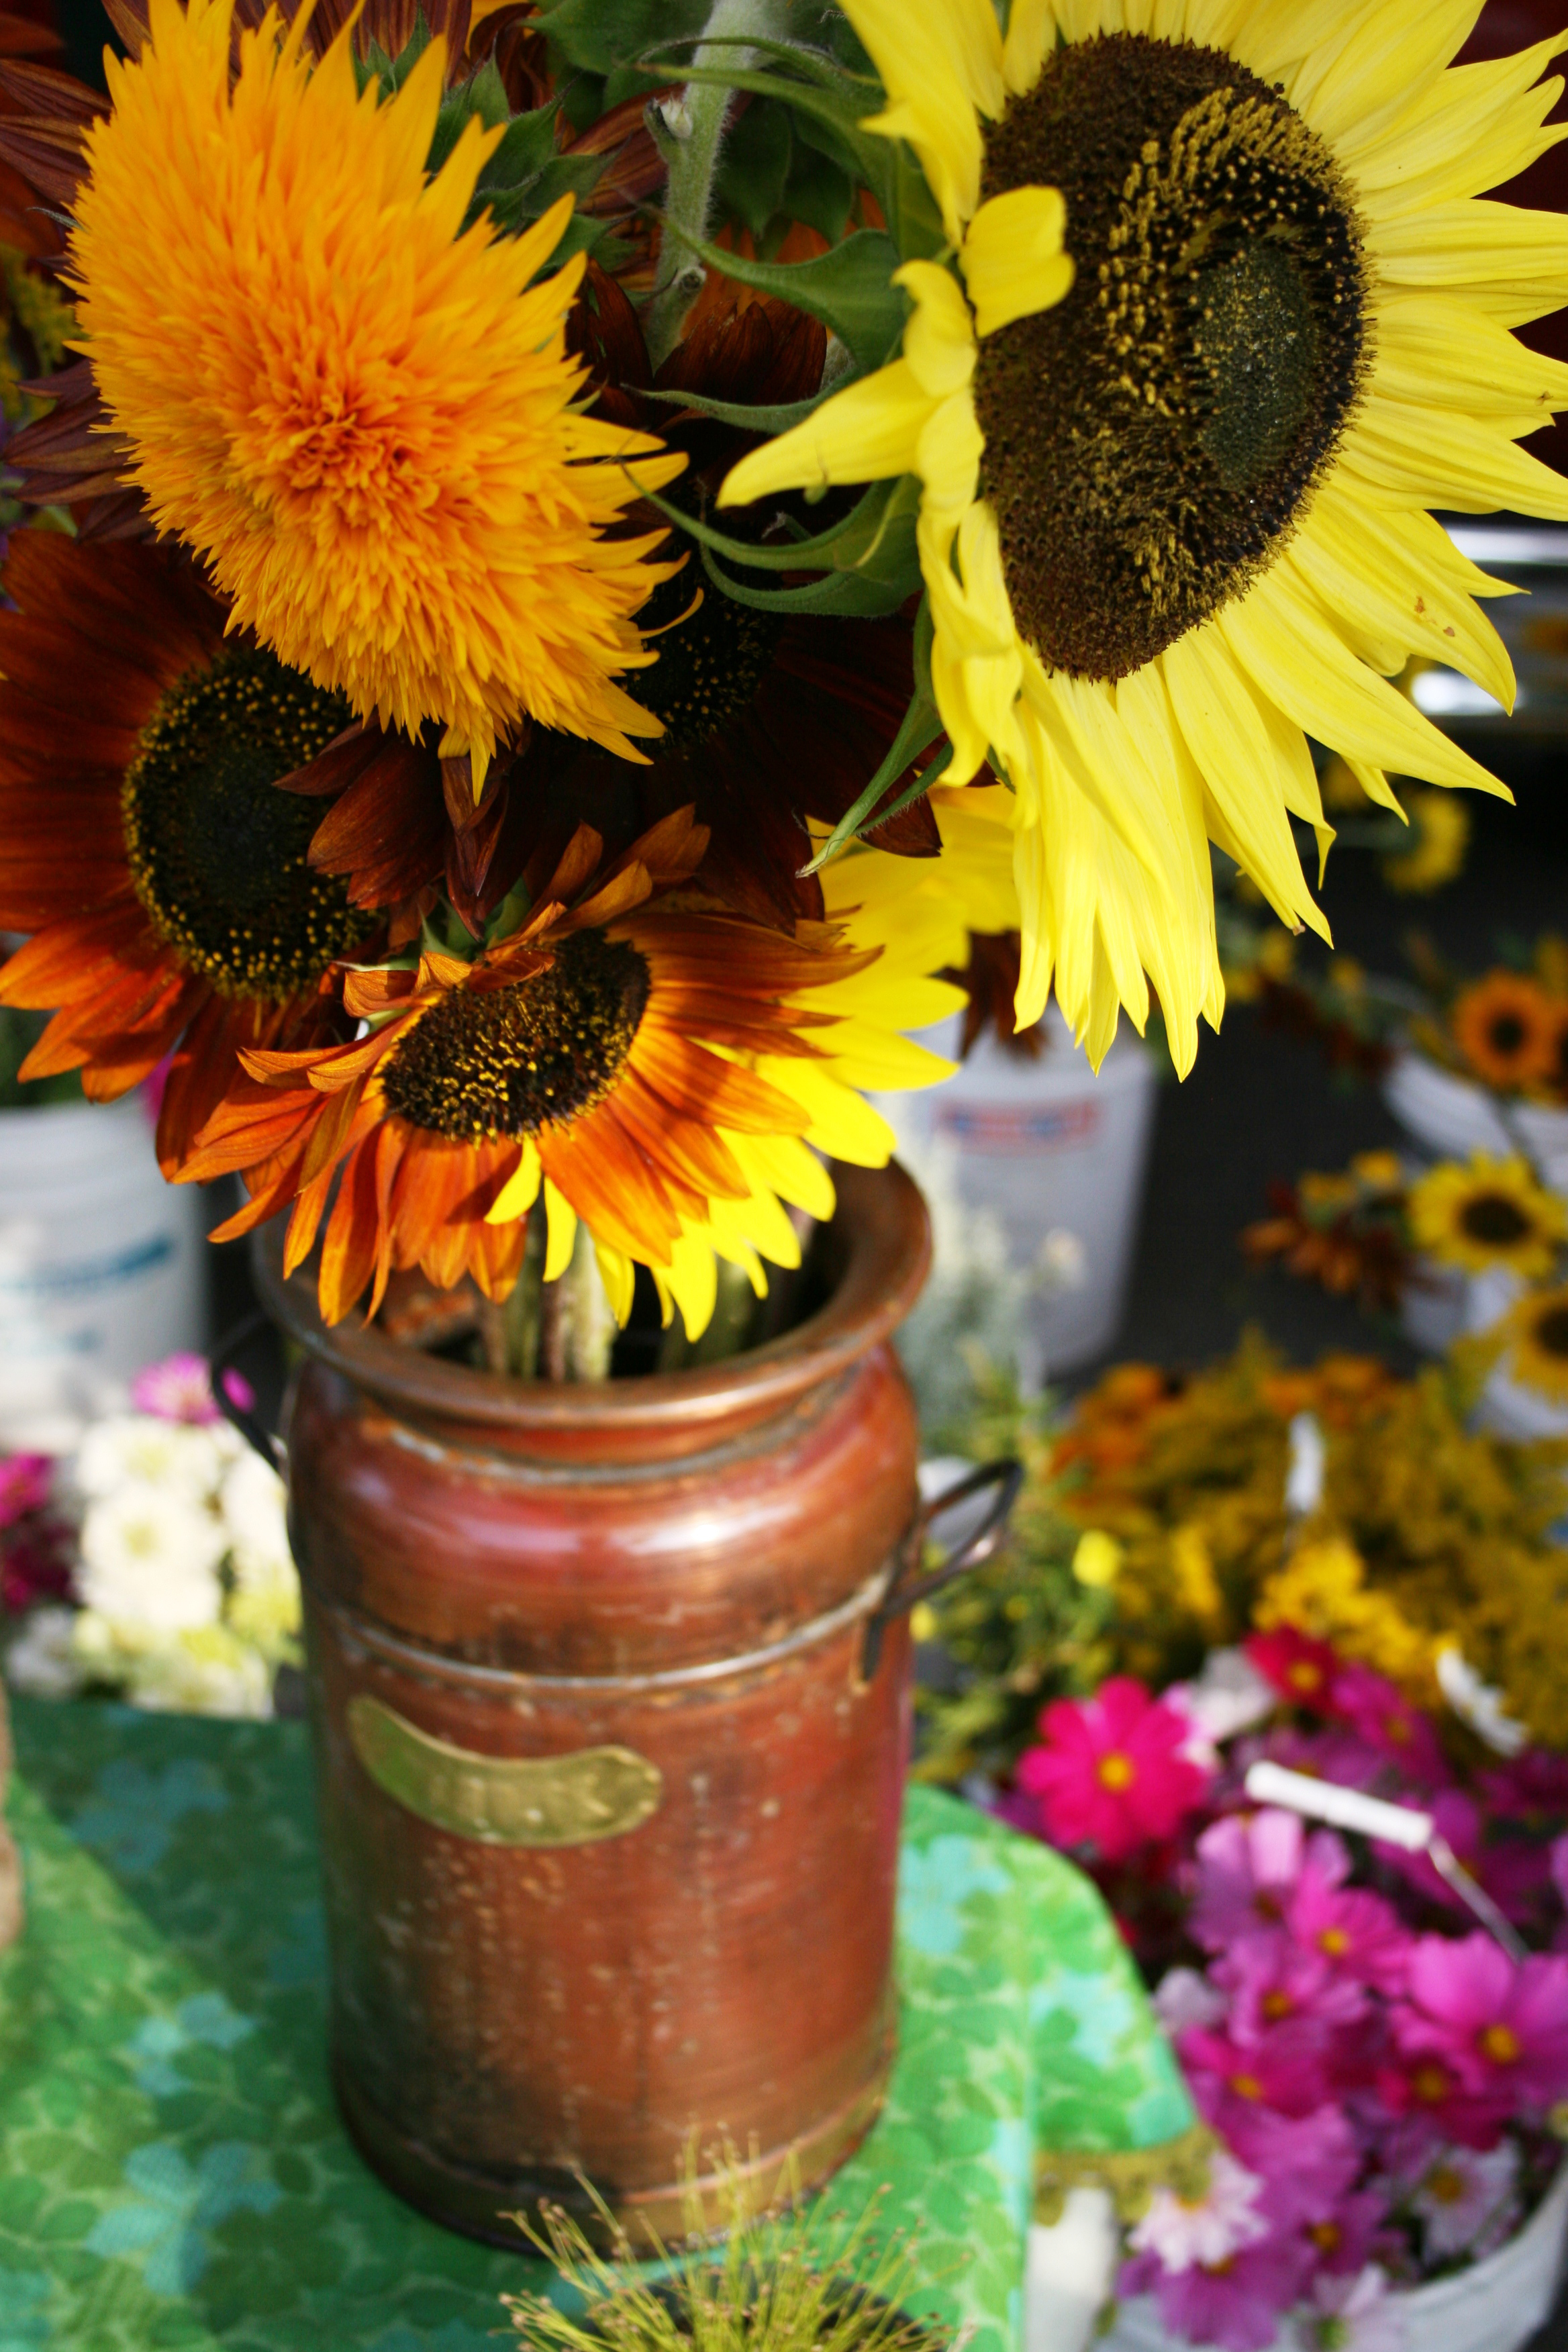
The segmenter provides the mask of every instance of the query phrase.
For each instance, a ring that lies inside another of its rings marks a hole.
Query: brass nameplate
[[[418,1818],[455,1835],[483,1843],[523,1847],[565,1847],[613,1838],[639,1827],[657,1811],[662,1797],[662,1774],[648,1759],[623,1747],[605,1746],[543,1758],[491,1757],[450,1745],[416,1727],[378,1699],[361,1694],[347,1708],[350,1735],[360,1762],[378,1786]]]

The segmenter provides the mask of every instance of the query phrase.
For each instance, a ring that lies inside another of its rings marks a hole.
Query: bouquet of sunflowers
[[[1479,200],[1552,143],[1550,44],[1496,63],[1453,65],[1477,5],[1433,15],[1409,0],[109,0],[122,47],[100,96],[33,58],[0,59],[0,164],[54,236],[74,356],[5,453],[19,505],[69,527],[13,533],[0,616],[0,929],[29,936],[0,975],[0,1002],[54,1014],[27,1066],[113,1097],[172,1055],[158,1149],[176,1181],[238,1172],[249,1199],[229,1233],[287,1212],[290,1267],[317,1246],[325,1315],[377,1305],[398,1270],[505,1298],[527,1264],[545,1281],[588,1255],[618,1321],[644,1303],[700,1332],[726,1276],[761,1289],[833,1202],[825,1157],[879,1163],[891,1138],[862,1093],[943,1075],[906,1035],[952,1007],[969,932],[1020,934],[1013,1019],[1032,1025],[1051,993],[1094,1058],[1156,998],[1178,1070],[1224,1006],[1208,845],[1218,845],[1286,925],[1324,931],[1292,825],[1331,842],[1307,738],[1338,752],[1363,796],[1397,807],[1387,774],[1498,790],[1389,683],[1411,659],[1441,658],[1509,700],[1508,659],[1474,599],[1500,591],[1448,541],[1429,507],[1568,514],[1568,486],[1515,445],[1568,396],[1568,371],[1510,333],[1568,298],[1568,223]]]

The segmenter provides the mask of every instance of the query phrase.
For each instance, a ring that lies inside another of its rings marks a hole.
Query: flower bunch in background
[[[1409,1024],[1410,1042],[1446,1069],[1502,1097],[1554,1105],[1568,1103],[1568,939],[1548,932],[1479,976],[1467,976],[1446,962],[1428,940],[1419,936],[1409,942],[1411,958],[1427,1005]]]
[[[234,1433],[214,1403],[205,1361],[180,1355],[144,1371],[134,1383],[132,1409],[90,1425],[75,1454],[55,1468],[54,1490],[70,1507],[69,1595],[78,1606],[35,1609],[6,1653],[5,1672],[15,1687],[43,1695],[101,1689],[152,1709],[257,1717],[271,1714],[277,1669],[300,1663],[300,1591],[288,1544],[281,1479]]]
[[[1023,1402],[996,1379],[955,1450],[977,1459],[1004,1449],[1019,1453],[1027,1472],[1006,1548],[932,1604],[921,1627],[946,1661],[921,1693],[925,1776],[954,1782],[972,1771],[1009,1774],[1041,1706],[1055,1696],[1084,1696],[1117,1672],[1160,1689],[1198,1675],[1208,1654],[1283,1623],[1296,1625],[1396,1683],[1416,1706],[1440,1707],[1454,1657],[1541,1743],[1568,1747],[1568,1676],[1556,1636],[1568,1559],[1552,1536],[1568,1504],[1563,1442],[1516,1443],[1468,1425],[1476,1388],[1446,1364],[1403,1381],[1373,1358],[1329,1356],[1311,1370],[1291,1370],[1252,1336],[1229,1359],[1191,1376],[1132,1363],[1113,1368],[1062,1417]],[[1308,1508],[1291,1496],[1293,1462],[1304,1424],[1321,1451],[1321,1474]]]
[[[1014,1824],[1068,1853],[1098,1878],[1148,1977],[1213,2145],[1205,2186],[1186,2197],[1163,2188],[1130,2234],[1118,2294],[1152,2296],[1166,2329],[1196,2344],[1261,2352],[1293,2312],[1307,2343],[1400,2341],[1388,2294],[1480,2261],[1518,2230],[1552,2181],[1561,2156],[1555,2109],[1568,2093],[1568,1760],[1528,1747],[1504,1760],[1411,1706],[1396,1685],[1291,1627],[1215,1655],[1203,1677],[1158,1696],[1132,1678],[1111,1678],[1090,1700],[1054,1702],[994,1806]],[[1246,1769],[1265,1756],[1301,1772],[1426,1811],[1522,1940],[1512,1956],[1485,1933],[1425,1854],[1305,1824],[1296,1813],[1247,1803]],[[1353,2311],[1363,2331],[1347,2339],[1326,2323]]]

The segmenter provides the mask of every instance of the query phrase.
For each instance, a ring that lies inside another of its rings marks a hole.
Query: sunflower
[[[931,683],[960,782],[992,754],[1015,785],[1026,952],[1016,1013],[1032,1022],[1050,986],[1097,1057],[1111,1034],[1131,950],[1130,910],[1160,934],[1177,988],[1157,982],[1180,1066],[1191,1062],[1196,1013],[1220,1011],[1205,828],[1289,924],[1325,929],[1301,872],[1289,816],[1330,840],[1306,736],[1340,751],[1372,799],[1394,804],[1384,772],[1500,791],[1386,682],[1413,654],[1441,658],[1510,702],[1509,661],[1471,596],[1499,589],[1456,551],[1427,506],[1568,514],[1568,484],[1512,445],[1568,399],[1568,368],[1521,347],[1508,331],[1568,298],[1568,221],[1472,201],[1562,136],[1542,126],[1562,83],[1531,86],[1557,43],[1500,61],[1445,69],[1476,11],[1370,0],[1015,0],[1005,37],[990,0],[844,0],[889,100],[868,127],[913,147],[940,212],[947,248],[894,273],[912,304],[900,356],[741,463],[724,498],[912,474],[921,481],[920,552],[935,630]],[[1062,890],[1052,879],[1078,841],[1106,954],[1061,968]]]
[[[431,730],[420,748],[370,729],[335,746],[289,787],[331,800],[310,854],[321,871],[344,875],[354,904],[397,907],[393,937],[412,935],[438,883],[475,934],[510,889],[544,830],[562,843],[580,819],[617,847],[678,808],[690,805],[710,835],[703,883],[737,910],[787,926],[825,914],[820,881],[799,872],[810,855],[809,823],[831,826],[849,807],[891,743],[908,704],[913,676],[910,619],[850,620],[756,611],[702,586],[684,571],[658,586],[637,619],[659,657],[637,681],[637,696],[665,729],[644,766],[629,763],[542,727],[490,765],[479,797],[437,756]],[[594,265],[567,327],[568,346],[585,359],[597,416],[638,429],[660,416],[649,391],[740,404],[794,402],[820,383],[826,341],[822,325],[774,299],[711,305],[654,377],[636,311],[619,285]],[[735,429],[679,406],[663,410],[665,437],[688,461],[682,502],[700,498],[745,443]],[[941,840],[931,812],[922,801],[873,828],[879,848],[934,857]],[[889,805],[910,778],[889,783]]]
[[[858,860],[858,907],[844,926],[803,925],[795,940],[680,891],[700,863],[706,838],[684,810],[655,827],[606,871],[592,828],[579,827],[556,870],[539,875],[529,920],[471,962],[426,953],[415,970],[351,970],[344,982],[344,1007],[369,1033],[349,1045],[247,1055],[253,1081],[217,1110],[185,1174],[194,1179],[239,1168],[253,1197],[222,1234],[244,1232],[293,1201],[284,1262],[297,1267],[326,1220],[318,1286],[324,1315],[340,1320],[368,1286],[374,1314],[391,1270],[418,1265],[438,1288],[470,1275],[489,1297],[507,1296],[521,1265],[528,1216],[542,1201],[547,1222],[546,1279],[570,1263],[579,1219],[588,1227],[611,1304],[623,1324],[631,1309],[635,1265],[651,1268],[668,1316],[678,1305],[690,1337],[706,1328],[716,1296],[715,1253],[743,1266],[761,1293],[764,1260],[797,1265],[800,1245],[783,1201],[821,1218],[832,1213],[833,1185],[813,1150],[872,1166],[889,1159],[892,1133],[856,1089],[931,1083],[952,1067],[898,1033],[942,1017],[960,1001],[957,990],[924,975],[949,956],[955,918],[951,895],[932,893],[907,909],[876,870],[897,863],[872,852]]]
[[[1500,1329],[1505,1347],[1507,1369],[1514,1379],[1555,1403],[1568,1406],[1568,1286],[1526,1296],[1504,1318]]]
[[[12,537],[4,585],[16,609],[0,611],[0,929],[33,934],[0,970],[0,1003],[55,1012],[22,1071],[28,1078],[79,1068],[89,1097],[111,1100],[138,1083],[177,1045],[157,1129],[160,1160],[171,1174],[238,1070],[237,1052],[316,1033],[330,1014],[319,985],[332,960],[367,940],[374,920],[349,906],[342,883],[314,874],[305,861],[314,813],[268,786],[343,727],[345,705],[244,639],[225,635],[225,614],[182,557],[143,543],[81,546],[58,533],[26,530]]]
[[[630,617],[668,569],[647,561],[662,532],[612,536],[631,501],[680,470],[652,438],[584,416],[574,404],[583,373],[564,354],[563,323],[584,270],[582,253],[535,285],[570,221],[570,196],[517,238],[501,237],[489,215],[462,229],[479,174],[504,134],[471,116],[433,178],[425,171],[442,101],[447,45],[433,39],[390,97],[374,78],[359,91],[347,25],[312,69],[301,19],[240,31],[231,89],[232,0],[151,0],[149,38],[133,62],[108,62],[112,110],[88,129],[69,255],[94,380],[156,525],[195,546],[234,605],[235,621],[360,713],[412,734],[437,719],[449,755],[469,754],[477,785],[494,748],[530,716],[637,758],[629,738],[660,731],[616,679],[652,659]]]
[[[1553,1074],[1556,1061],[1555,1014],[1558,1007],[1535,980],[1522,974],[1498,968],[1457,995],[1449,1010],[1449,1028],[1456,1045],[1475,1076],[1486,1086],[1501,1089],[1519,1089]]]
[[[1552,1272],[1561,1244],[1568,1234],[1568,1211],[1556,1196],[1542,1189],[1523,1158],[1499,1159],[1477,1152],[1467,1164],[1442,1162],[1411,1188],[1406,1210],[1414,1240],[1441,1264],[1478,1275],[1505,1267],[1527,1281],[1542,1279]]]

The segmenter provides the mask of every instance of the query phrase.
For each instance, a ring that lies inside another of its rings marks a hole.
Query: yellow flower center
[[[1097,1772],[1100,1785],[1112,1793],[1120,1793],[1131,1786],[1137,1778],[1136,1769],[1131,1758],[1121,1751],[1108,1751],[1098,1762]]]
[[[1466,2184],[1461,2175],[1450,2166],[1439,2165],[1428,2175],[1425,2185],[1429,2195],[1439,2203],[1451,2204],[1459,2201],[1464,2195]]]
[[[1229,2086],[1237,2095],[1252,2101],[1260,2100],[1263,2095],[1263,2086],[1259,2077],[1246,2072],[1234,2074],[1229,2078]]]
[[[1283,1990],[1276,1989],[1271,1990],[1263,1997],[1260,2006],[1263,2015],[1271,2021],[1276,2021],[1291,2014],[1296,2005],[1289,1995]]]
[[[648,966],[635,948],[590,929],[568,939],[548,969],[525,981],[489,989],[470,983],[449,991],[399,1042],[386,1063],[384,1083],[388,1108],[412,1124],[456,1141],[521,1135],[583,1115],[609,1092],[626,1064],[649,995]]]
[[[1450,2087],[1450,2080],[1446,2071],[1436,2065],[1426,2065],[1417,2069],[1412,2078],[1412,2089],[1418,2098],[1426,2104],[1437,2104],[1447,2096]]]
[[[981,340],[973,397],[985,444],[982,485],[997,515],[1006,585],[1017,627],[1048,667],[1100,681],[1126,677],[1247,587],[1288,533],[1333,451],[1363,384],[1366,276],[1352,197],[1326,145],[1272,89],[1220,51],[1120,33],[1057,47],[1037,84],[984,132],[983,201],[1030,184],[1062,190],[1076,279],[1068,298]]]
[[[1342,1957],[1350,1948],[1351,1939],[1344,1929],[1335,1927],[1331,1927],[1321,1930],[1317,1939],[1320,1949],[1331,1958]]]
[[[1488,2059],[1498,2065],[1510,2065],[1516,2063],[1521,2054],[1521,2044],[1514,2032],[1507,2025],[1497,2023],[1484,2029],[1478,2038],[1478,2046]]]

